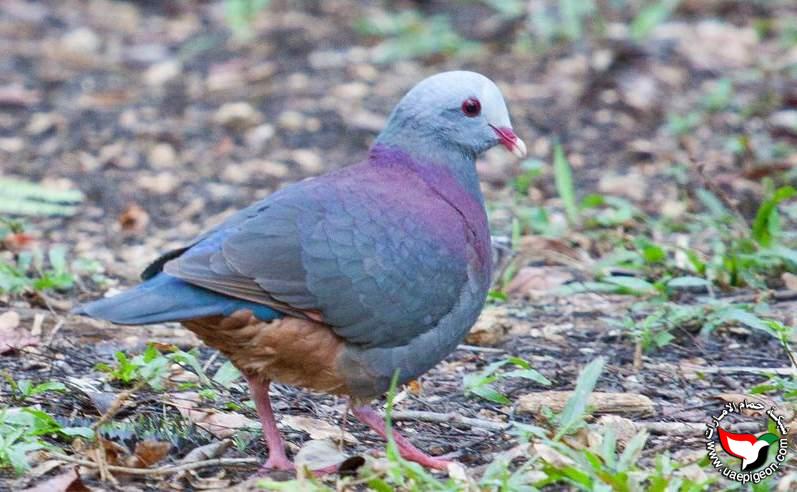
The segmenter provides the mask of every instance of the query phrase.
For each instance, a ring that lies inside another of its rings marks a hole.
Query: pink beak
[[[497,127],[490,125],[499,138],[503,146],[504,146],[518,158],[524,158],[527,154],[527,149],[525,144],[514,132],[512,128],[504,127]]]

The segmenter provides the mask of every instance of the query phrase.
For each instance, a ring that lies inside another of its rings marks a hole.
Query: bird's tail
[[[112,297],[101,299],[76,307],[71,313],[109,321],[119,324],[135,325],[187,320],[216,315],[228,315],[240,309],[250,309],[257,318],[266,321],[282,317],[281,313],[266,306],[229,297],[188,283],[165,273],[159,274],[131,289]]]

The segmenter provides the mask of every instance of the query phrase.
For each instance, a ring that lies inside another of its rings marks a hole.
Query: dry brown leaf
[[[594,263],[587,253],[589,246],[590,239],[586,237],[578,237],[574,236],[570,238],[584,244],[578,244],[575,248],[562,239],[555,239],[539,236],[525,236],[521,238],[518,250],[518,256],[521,266],[536,261],[545,261],[552,264],[569,266],[581,269],[587,269]]]
[[[617,393],[593,392],[588,399],[588,406],[594,413],[599,414],[611,413],[618,414],[650,415],[654,414],[654,406],[652,401],[644,395],[633,393]],[[517,401],[518,411],[522,413],[541,414],[543,408],[548,408],[556,412],[562,411],[568,399],[574,393],[570,391],[546,391],[523,395]]]
[[[32,336],[26,329],[19,327],[20,317],[16,311],[7,311],[0,315],[0,354],[19,350],[25,347],[37,345],[40,341],[39,338]]]
[[[166,458],[171,447],[170,443],[154,440],[147,440],[137,443],[134,453],[128,460],[127,466],[138,468],[148,468]]]
[[[118,223],[123,231],[133,233],[142,232],[149,223],[150,218],[147,212],[142,207],[135,203],[130,203],[118,217]]]
[[[558,468],[562,468],[576,464],[568,457],[546,444],[539,442],[535,442],[532,447],[537,454],[546,462]]]
[[[194,470],[190,470],[187,475],[187,479],[193,490],[228,490],[231,483],[231,479],[224,478],[226,474],[225,470],[221,469],[213,476],[202,476]]]
[[[423,384],[419,379],[415,379],[410,381],[405,385],[408,391],[415,396],[419,396],[423,394]]]
[[[630,419],[617,415],[610,415],[602,415],[597,421],[597,425],[605,430],[601,434],[604,435],[606,430],[612,429],[619,443],[624,445],[639,432],[638,431],[636,424]]]
[[[787,289],[794,291],[797,291],[797,275],[793,274],[789,272],[784,272],[781,277]]]
[[[623,174],[604,174],[601,178],[598,187],[600,192],[606,194],[623,196],[635,201],[643,201],[647,194],[647,180],[645,176],[635,172],[628,172]]]
[[[90,491],[82,482],[76,468],[72,468],[34,486],[23,490],[23,492],[81,492]]]
[[[340,427],[333,425],[321,420],[309,417],[289,415],[283,415],[281,422],[294,429],[308,433],[312,439],[317,440],[329,439],[337,441],[342,437],[344,441],[351,444],[355,444],[359,442],[352,434],[347,431],[343,431]]]
[[[566,283],[575,279],[574,275],[567,269],[559,267],[523,267],[518,272],[505,289],[506,294],[512,297],[525,297],[534,298],[549,295],[553,289],[560,287]]]
[[[502,342],[506,336],[511,327],[511,323],[504,307],[489,307],[483,310],[479,318],[466,337],[465,341],[470,344],[481,346],[493,346]]]
[[[100,444],[105,453],[105,460],[110,465],[114,465],[121,466],[125,465],[130,453],[126,447],[113,441],[102,438],[100,438]],[[94,448],[89,448],[85,450],[91,453],[92,452],[97,450]]]
[[[24,232],[17,233],[10,233],[5,236],[2,243],[4,247],[13,252],[17,252],[31,248],[36,242],[36,237],[30,233]]]
[[[200,399],[199,395],[195,392],[185,392],[173,394],[171,399],[167,402],[177,408],[183,417],[209,432],[219,439],[224,439],[233,435],[240,429],[257,428],[259,423],[243,415],[236,412],[222,412],[211,409],[202,409],[196,408],[197,403]]]
[[[224,439],[224,440],[213,442],[209,444],[197,447],[188,452],[184,457],[179,460],[181,464],[210,459],[217,458],[223,455],[226,450],[233,444],[232,440],[228,439]]]

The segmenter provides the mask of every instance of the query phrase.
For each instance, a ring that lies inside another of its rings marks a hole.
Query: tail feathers
[[[215,315],[228,315],[240,309],[250,309],[258,319],[266,321],[282,317],[281,313],[266,306],[225,296],[190,284],[164,273],[160,273],[149,280],[129,290],[115,296],[102,299],[78,306],[71,312],[97,319],[107,320],[117,324],[135,325],[187,320]]]

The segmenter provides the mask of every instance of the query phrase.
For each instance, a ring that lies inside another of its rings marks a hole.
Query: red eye
[[[466,116],[471,117],[475,117],[479,115],[481,111],[481,105],[478,99],[474,98],[468,98],[463,102],[461,107],[462,111]]]

